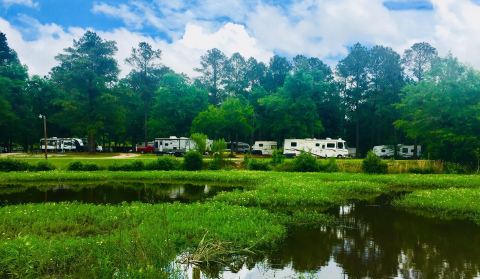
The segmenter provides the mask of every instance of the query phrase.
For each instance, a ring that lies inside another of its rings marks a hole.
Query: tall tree
[[[478,136],[480,132],[480,73],[460,63],[454,58],[450,56],[444,59],[438,59],[420,83],[407,85],[403,91],[404,96],[398,106],[401,115],[395,124],[406,133],[409,138],[417,139],[427,146],[428,153],[432,159],[438,159],[475,165],[476,161],[475,149],[480,148],[480,140]]]
[[[140,42],[137,48],[133,48],[130,57],[125,60],[127,64],[133,67],[133,69],[128,78],[133,89],[141,99],[143,104],[143,120],[144,142],[146,147],[148,143],[148,126],[149,114],[153,100],[154,92],[158,86],[162,75],[167,71],[160,63],[161,55],[161,50],[154,50],[151,45],[145,42]]]
[[[402,60],[406,70],[414,79],[416,81],[422,81],[426,72],[431,68],[433,62],[438,56],[437,50],[429,44],[425,42],[415,43],[408,49],[404,52]]]
[[[200,79],[201,84],[206,87],[209,93],[210,99],[210,103],[216,105],[220,104],[224,97],[224,90],[226,75],[226,71],[228,63],[228,59],[224,53],[215,47],[214,49],[208,50],[206,54],[201,57],[200,66],[202,67],[194,69],[201,74]]]
[[[357,150],[357,154],[359,154],[360,148],[360,128],[361,106],[365,103],[369,87],[368,73],[369,57],[369,52],[366,47],[358,43],[357,43],[351,47],[348,55],[337,64],[337,71],[339,76],[342,80],[342,87],[348,120],[354,123],[355,135],[355,146]]]
[[[73,47],[65,48],[63,54],[59,54],[56,58],[60,64],[53,69],[51,74],[53,79],[62,89],[66,93],[68,97],[63,104],[65,118],[75,119],[75,127],[77,132],[87,133],[88,137],[88,150],[95,153],[96,147],[97,137],[100,130],[104,128],[106,116],[112,112],[103,110],[103,106],[108,102],[114,101],[111,97],[111,91],[112,83],[117,80],[119,71],[117,63],[113,56],[117,50],[116,43],[112,41],[105,41],[95,33],[91,31],[87,31],[79,40],[74,40]]]
[[[237,97],[246,97],[246,95],[249,84],[247,76],[247,70],[248,72],[247,63],[244,57],[239,53],[234,53],[229,59],[226,68],[226,86],[225,88],[230,95]]]
[[[279,56],[275,54],[270,60],[268,69],[266,73],[266,77],[262,85],[267,90],[272,92],[283,85],[287,76],[292,68],[292,66],[288,60],[284,57]]]

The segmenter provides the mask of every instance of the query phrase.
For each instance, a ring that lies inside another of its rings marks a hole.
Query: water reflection
[[[221,191],[230,191],[234,189],[225,187],[207,185],[177,184],[156,184],[134,183],[114,183],[110,184],[77,184],[46,185],[34,186],[24,186],[20,185],[2,186],[0,189],[0,206],[15,204],[72,201],[96,204],[116,204],[124,202],[133,202],[137,201],[150,203],[169,202],[178,201],[187,203],[202,200],[215,195]]]
[[[225,278],[359,278],[475,278],[480,276],[480,228],[471,223],[455,221],[443,221],[421,217],[385,206],[357,205],[338,209],[335,214],[343,221],[344,225],[333,228],[318,228],[314,229],[302,228],[292,229],[288,237],[278,249],[269,253],[250,268],[246,266],[237,273],[225,272],[218,274]]]

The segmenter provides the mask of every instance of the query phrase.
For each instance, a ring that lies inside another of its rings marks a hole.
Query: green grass
[[[204,237],[210,243],[221,243],[212,247],[222,247],[227,244],[230,252],[247,248],[260,249],[273,246],[283,238],[289,226],[334,224],[336,220],[324,213],[327,208],[348,203],[353,200],[368,200],[392,191],[414,191],[395,203],[399,207],[436,217],[468,219],[480,223],[480,176],[470,175],[424,175],[404,174],[372,175],[356,173],[299,173],[244,171],[158,171],[118,172],[103,171],[91,172],[78,172],[58,170],[46,172],[13,172],[0,174],[0,191],[9,191],[13,185],[53,185],[65,182],[82,187],[86,185],[114,183],[123,184],[138,182],[149,184],[162,183],[211,183],[226,187],[243,186],[245,190],[222,193],[202,203],[186,204],[122,204],[117,206],[64,203],[32,204],[0,207],[0,278],[117,277],[148,278],[175,277],[178,266],[172,263],[179,252],[198,251]]]
[[[462,219],[472,221],[480,225],[480,188],[471,188],[467,189],[463,188],[451,188],[447,189],[423,190],[414,192],[399,200],[395,201],[394,205],[420,214],[432,217],[446,219]]]

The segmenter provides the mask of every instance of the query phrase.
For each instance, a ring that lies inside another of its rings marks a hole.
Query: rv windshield
[[[344,147],[344,146],[343,142],[338,142],[338,146],[337,144],[338,148],[339,149],[343,149]]]

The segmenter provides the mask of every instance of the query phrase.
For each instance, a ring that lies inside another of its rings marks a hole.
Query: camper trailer
[[[84,149],[84,145],[82,140],[78,138],[61,138],[53,137],[51,138],[47,138],[47,150],[53,152],[62,152],[79,151],[83,151]],[[40,149],[43,150],[45,149],[44,139],[40,139]]]
[[[274,150],[277,149],[277,142],[275,141],[255,141],[254,145],[252,147],[252,154],[263,155],[272,155]]]
[[[169,138],[155,138],[154,143],[155,153],[162,154],[171,154],[176,156],[180,156],[189,151],[195,148],[195,142],[189,138],[183,137],[170,136]]]
[[[387,158],[394,157],[395,155],[394,145],[381,145],[379,146],[374,146],[373,149],[374,154],[378,156],[378,157]],[[408,145],[398,144],[396,148],[397,148],[397,156],[403,158],[410,158],[414,157],[414,145]],[[417,144],[417,156],[418,158],[421,154],[421,146]]]
[[[349,156],[348,149],[346,142],[340,138],[336,139],[327,138],[325,139],[285,139],[284,144],[284,156],[294,156],[298,155],[302,152],[306,152],[318,157],[329,158],[345,158]]]
[[[237,153],[242,153],[246,154],[246,153],[250,152],[250,145],[246,143],[242,142],[226,142],[227,144],[227,149],[224,151],[229,152],[233,151],[232,150]]]
[[[46,149],[45,146],[45,140],[44,138],[40,139],[40,149],[43,150],[47,149],[49,151],[54,152],[52,151],[57,151],[59,148],[59,140],[57,137],[53,137],[51,138],[47,138],[46,143]]]

